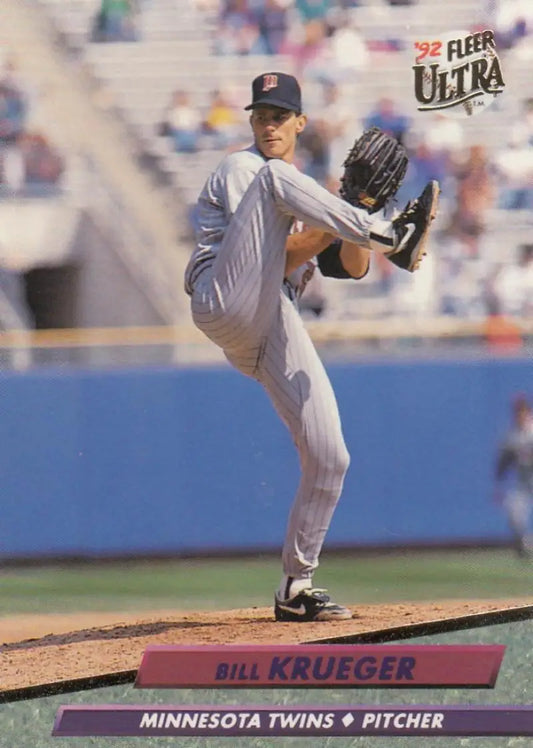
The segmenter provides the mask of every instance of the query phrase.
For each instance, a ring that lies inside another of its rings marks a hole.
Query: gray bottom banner
[[[241,706],[237,708],[204,706],[133,706],[104,705],[95,707],[63,706],[58,710],[52,734],[58,736],[265,736],[381,736],[533,736],[533,705],[521,706],[436,706],[386,707],[352,706],[336,707],[318,706],[301,708]]]

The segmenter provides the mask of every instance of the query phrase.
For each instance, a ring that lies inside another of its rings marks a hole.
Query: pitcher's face
[[[307,120],[305,115],[275,106],[261,106],[254,108],[250,117],[250,122],[254,136],[256,146],[266,158],[277,158],[292,164],[294,156],[298,134],[303,131]]]

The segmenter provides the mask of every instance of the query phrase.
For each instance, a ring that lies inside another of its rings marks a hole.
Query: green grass
[[[256,690],[230,689],[135,690],[131,684],[0,705],[0,748],[52,748],[57,745],[67,748],[137,748],[157,748],[171,745],[184,748],[305,748],[312,744],[313,748],[441,748],[527,748],[532,745],[532,737],[440,737],[436,738],[368,737],[340,738],[316,737],[311,741],[305,738],[197,738],[193,737],[175,738],[67,738],[55,739],[50,737],[55,715],[61,704],[101,705],[105,704],[162,705],[206,704],[211,705],[291,705],[295,707],[313,704],[339,706],[351,703],[365,705],[470,704],[491,705],[520,704],[529,705],[532,701],[531,671],[533,666],[533,621],[523,621],[413,639],[408,643],[441,644],[501,643],[507,646],[502,666],[494,689],[312,689],[260,689]]]
[[[73,564],[60,566],[4,568],[0,575],[0,616],[27,613],[122,610],[147,610],[153,608],[207,609],[261,606],[271,605],[273,591],[279,581],[280,565],[277,558],[259,557],[242,559],[227,559]],[[469,551],[353,554],[337,555],[324,553],[321,567],[315,577],[315,583],[331,590],[336,597],[350,604],[410,600],[429,600],[449,598],[494,598],[533,595],[533,564],[520,560],[507,550],[473,550]]]
[[[187,748],[304,748],[310,743],[302,738],[205,739],[201,738],[71,738],[53,739],[50,735],[56,710],[63,704],[177,704],[192,703],[221,704],[369,704],[532,703],[531,668],[533,663],[532,620],[413,640],[428,643],[454,643],[483,642],[509,645],[495,690],[353,690],[236,690],[137,691],[128,685],[0,705],[0,748],[51,748],[57,744],[69,748],[159,746],[174,745]],[[259,556],[254,558],[187,561],[67,564],[60,567],[4,568],[0,573],[0,615],[88,610],[146,610],[152,608],[211,609],[270,605],[280,572],[279,559]],[[508,550],[465,551],[335,555],[325,552],[315,582],[332,590],[337,598],[349,603],[456,598],[494,598],[533,595],[533,564],[521,561]],[[312,745],[321,748],[426,748],[428,741],[423,738],[348,738],[314,738]],[[439,748],[527,748],[532,738],[439,738],[429,742]]]

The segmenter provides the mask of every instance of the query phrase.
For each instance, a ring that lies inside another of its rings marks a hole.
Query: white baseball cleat
[[[353,615],[351,611],[345,607],[332,602],[325,589],[308,588],[301,591],[293,597],[286,600],[279,599],[276,594],[274,612],[276,621],[306,622],[313,621],[327,621],[352,619]]]

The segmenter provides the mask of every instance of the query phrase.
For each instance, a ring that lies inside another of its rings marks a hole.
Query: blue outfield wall
[[[187,552],[280,547],[298,475],[297,453],[260,385],[229,369],[178,369],[96,371],[66,370],[0,374],[0,404],[2,508],[0,523],[0,557],[83,554],[98,555]],[[509,401],[516,391],[533,392],[533,361],[519,359],[338,364],[328,366],[338,399],[352,462],[343,493],[327,538],[327,545],[401,544],[505,539],[508,533],[502,510],[492,502],[494,451],[509,423]]]

